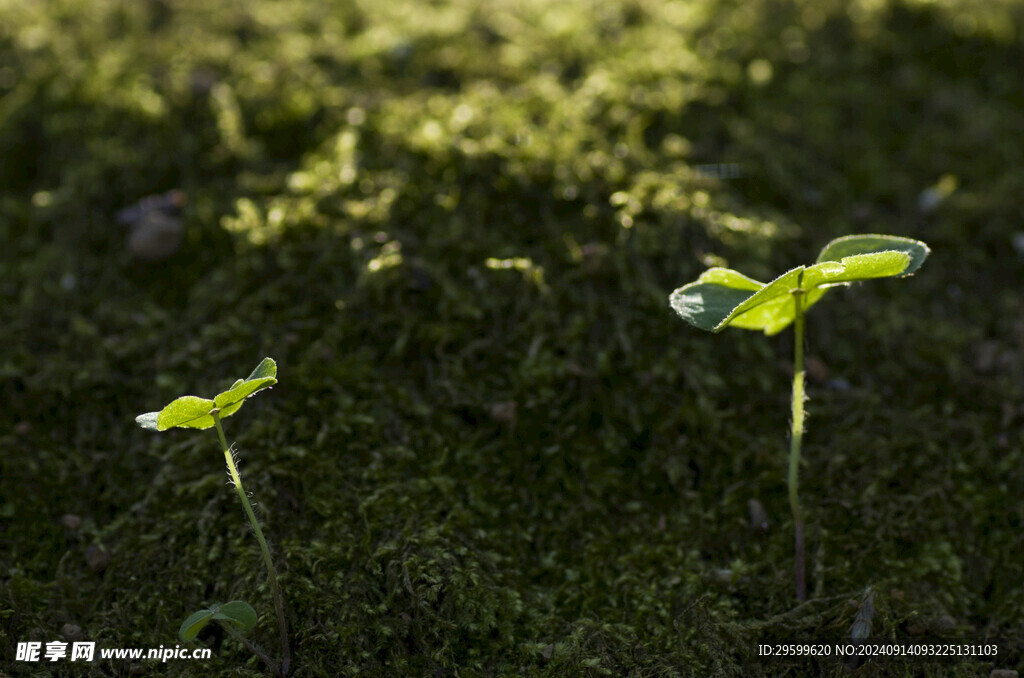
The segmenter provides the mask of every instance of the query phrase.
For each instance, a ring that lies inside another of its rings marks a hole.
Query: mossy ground
[[[17,641],[56,641],[67,622],[103,647],[173,646],[181,619],[206,603],[247,598],[264,616],[253,638],[275,653],[274,618],[257,547],[229,488],[214,434],[181,430],[154,436],[132,420],[183,393],[214,394],[268,355],[278,360],[280,383],[225,423],[283,572],[297,676],[843,676],[835,663],[757,664],[751,647],[764,639],[843,638],[867,586],[875,592],[874,636],[905,639],[920,631],[1000,638],[999,661],[936,665],[875,661],[857,675],[985,676],[994,667],[1024,669],[1024,440],[1024,256],[1012,243],[1023,230],[1020,178],[1024,164],[1023,9],[1017,2],[778,0],[563,2],[200,0],[0,2],[0,10],[0,475],[0,675],[86,675],[79,665],[14,663]],[[808,316],[808,349],[830,372],[811,384],[801,492],[808,519],[811,602],[795,607],[785,483],[791,335],[701,334],[668,309],[668,292],[721,261],[762,280],[809,259],[832,237],[853,232],[893,233],[927,240],[934,252],[917,276],[837,292]],[[185,192],[186,243],[174,257],[154,264],[132,260],[114,213],[147,195],[177,188]],[[251,676],[261,668],[240,646],[210,634],[211,662],[94,663],[90,675]],[[749,528],[748,500],[763,502],[771,521],[764,535]],[[110,556],[105,571],[89,569],[84,550],[100,544]],[[79,530],[62,527],[63,513],[84,518]],[[701,166],[734,163],[721,179]],[[933,210],[920,196],[940,184]]]

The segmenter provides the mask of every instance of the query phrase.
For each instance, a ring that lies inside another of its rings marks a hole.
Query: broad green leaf
[[[217,407],[222,410],[220,414],[221,419],[235,412],[243,401],[255,393],[276,383],[276,376],[277,370],[275,361],[268,357],[263,360],[246,379],[236,381],[231,388],[217,395],[214,400]]]
[[[832,241],[822,252],[816,265],[796,267],[766,285],[730,269],[710,268],[694,282],[677,289],[670,297],[671,306],[682,318],[701,329],[718,332],[728,326],[763,331],[769,335],[779,332],[795,320],[796,305],[794,292],[799,288],[803,293],[802,304],[805,311],[820,300],[829,287],[876,278],[906,275],[915,270],[929,253],[927,246],[919,241],[891,236],[868,235],[846,237]]]
[[[775,335],[790,325],[795,319],[795,302],[793,294],[786,294],[775,298],[770,301],[755,307],[730,321],[728,325],[744,329],[760,330],[769,336]],[[826,293],[826,288],[818,287],[806,292],[803,302],[805,310],[818,301]]]
[[[162,431],[175,427],[181,427],[205,429],[214,426],[214,421],[210,413],[215,406],[214,401],[194,396],[183,396],[173,401],[160,412],[158,418],[158,430]]]
[[[732,319],[747,313],[757,307],[775,301],[774,305],[779,311],[784,312],[791,291],[797,287],[803,270],[802,266],[791,270],[772,281],[735,308],[716,330],[717,331],[727,326]],[[756,326],[750,329],[763,329],[762,327]],[[766,322],[771,322],[771,318],[765,318]]]
[[[881,252],[873,254],[858,255],[845,258],[840,262],[824,262],[803,269],[803,274],[800,278],[800,287],[805,293],[802,300],[804,313],[822,298],[829,287],[866,279],[896,275],[904,270],[908,262],[908,256],[900,252]],[[755,306],[727,324],[746,329],[762,330],[769,336],[779,333],[795,321],[796,308],[794,295],[788,293],[779,296],[766,303]]]
[[[263,360],[245,380],[237,379],[228,390],[219,394],[212,400],[202,398],[195,396],[183,396],[173,401],[159,412],[146,413],[136,417],[136,423],[141,427],[151,430],[163,431],[175,427],[206,429],[216,425],[211,411],[215,408],[219,409],[218,416],[222,419],[232,415],[241,407],[245,399],[257,392],[276,383],[277,363],[269,357]]]
[[[670,297],[671,306],[684,319],[698,327],[710,331],[719,331],[730,324],[746,329],[766,329],[774,320],[779,313],[784,313],[790,290],[796,287],[802,267],[788,272],[767,285],[749,278],[735,271],[718,268],[709,269],[695,282],[678,289]]]
[[[137,424],[144,429],[158,431],[158,422],[159,412],[149,412],[137,416],[135,420]]]
[[[244,402],[244,399],[236,402],[229,404],[224,407],[220,409],[219,416],[222,419],[226,418],[232,415],[240,409]]]
[[[670,298],[671,307],[686,321],[704,330],[712,331],[719,327],[736,307],[754,294],[748,289],[738,289],[719,284],[702,282],[698,280],[674,291]]]
[[[257,613],[251,606],[243,601],[232,601],[221,606],[213,616],[214,620],[224,620],[229,621],[244,630],[249,630],[256,626],[258,619]]]
[[[193,640],[196,636],[209,621],[214,618],[214,611],[208,609],[204,609],[196,612],[187,617],[182,624],[179,630],[179,635],[183,641]]]
[[[897,276],[903,273],[912,261],[907,253],[900,251],[884,251],[843,257],[840,262],[830,261],[819,263],[806,269],[802,286],[805,290],[817,287],[837,285],[877,278]]]
[[[930,253],[930,248],[923,242],[908,238],[896,236],[875,234],[861,234],[842,237],[829,242],[819,255],[817,262],[830,261],[840,261],[849,256],[887,251],[896,251],[906,253],[910,258],[909,266],[899,274],[905,276],[913,274],[919,268]]]
[[[216,396],[214,400],[216,406],[222,409],[221,417],[227,416],[224,412],[228,406],[236,403],[240,403],[256,392],[272,385],[277,382],[276,378],[270,377],[244,381],[227,391],[221,393]]]

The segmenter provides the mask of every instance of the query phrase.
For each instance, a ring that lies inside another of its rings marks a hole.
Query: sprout
[[[224,435],[221,420],[237,412],[247,398],[276,383],[277,365],[269,356],[263,360],[246,379],[239,379],[228,389],[210,399],[190,395],[177,398],[158,412],[149,412],[136,417],[136,423],[147,430],[164,431],[174,427],[204,429],[216,427],[229,474],[260,546],[274,598],[279,625],[283,656],[280,668],[264,653],[242,636],[239,631],[252,629],[258,620],[255,611],[245,602],[235,601],[198,611],[186,618],[179,630],[180,637],[185,641],[193,639],[208,622],[217,621],[231,634],[263,660],[273,673],[283,678],[289,672],[290,654],[283,598],[277,579],[277,575],[266,540],[243,485],[231,450]]]
[[[797,266],[766,285],[733,270],[719,267],[708,269],[697,280],[674,291],[669,302],[680,317],[700,329],[717,332],[729,326],[760,331],[773,336],[793,323],[795,328],[794,373],[792,388],[792,419],[788,482],[790,504],[794,522],[796,596],[802,602],[806,597],[804,558],[804,524],[798,497],[798,471],[804,423],[804,315],[809,308],[820,300],[831,287],[877,278],[912,275],[921,265],[931,251],[924,242],[896,236],[870,234],[845,236],[832,241],[824,248],[813,266]]]

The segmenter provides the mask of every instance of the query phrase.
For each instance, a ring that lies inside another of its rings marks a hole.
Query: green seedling
[[[241,601],[234,601],[195,612],[184,621],[179,631],[180,638],[186,641],[193,639],[207,623],[215,621],[264,661],[273,673],[283,678],[289,671],[290,653],[283,599],[269,548],[239,475],[232,449],[227,444],[221,421],[239,410],[247,398],[276,383],[277,366],[274,360],[266,357],[247,378],[235,381],[230,388],[211,399],[189,396],[178,397],[160,411],[141,414],[136,419],[136,423],[144,429],[163,431],[176,427],[202,429],[216,428],[230,477],[260,546],[274,598],[282,648],[282,660],[280,668],[265,654],[240,634],[256,626],[257,615],[251,606]]]
[[[674,291],[670,297],[670,305],[684,320],[703,330],[717,332],[729,326],[760,331],[773,336],[793,323],[795,329],[791,438],[788,475],[789,500],[794,522],[796,596],[802,602],[806,597],[804,558],[804,523],[798,496],[798,471],[804,427],[804,314],[832,287],[877,278],[912,275],[931,252],[926,244],[916,240],[894,236],[870,234],[846,236],[832,241],[823,249],[814,265],[794,268],[766,285],[733,270],[719,267],[708,269],[697,280]]]

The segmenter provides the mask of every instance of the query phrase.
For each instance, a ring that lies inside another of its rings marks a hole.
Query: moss
[[[843,675],[838,665],[759,663],[751,650],[758,641],[847,637],[866,588],[875,592],[874,634],[897,639],[935,631],[1000,638],[999,668],[1021,668],[1021,382],[1020,298],[1007,282],[1023,279],[1016,168],[1024,155],[1016,84],[1021,14],[1015,3],[670,2],[429,4],[414,2],[64,2],[0,6],[0,356],[0,656],[13,657],[17,641],[55,641],[68,622],[104,648],[172,645],[180,620],[202,604],[244,597],[265,616],[252,637],[273,652],[276,635],[257,548],[225,483],[215,439],[188,431],[149,437],[131,419],[183,392],[209,393],[264,354],[279,361],[281,383],[226,424],[282,571],[298,675],[550,676]],[[672,317],[668,291],[722,262],[760,278],[810,257],[833,236],[867,230],[923,238],[935,252],[911,285],[859,287],[808,317],[809,351],[828,372],[813,382],[801,488],[809,529],[810,603],[794,608],[785,473],[788,337],[703,336]],[[147,195],[182,188],[185,241],[175,256],[150,264],[132,259],[114,214]],[[168,661],[166,675],[252,675],[259,665],[213,629],[199,640],[215,650],[211,662]],[[893,661],[865,666],[858,675],[986,675],[993,664],[927,665]],[[82,675],[67,663],[3,666],[10,674]],[[153,668],[120,661],[93,670],[119,676]],[[768,530],[748,525],[751,498],[765,506]],[[108,564],[90,567],[85,551],[102,545]],[[934,206],[921,195],[947,178],[944,191]]]

